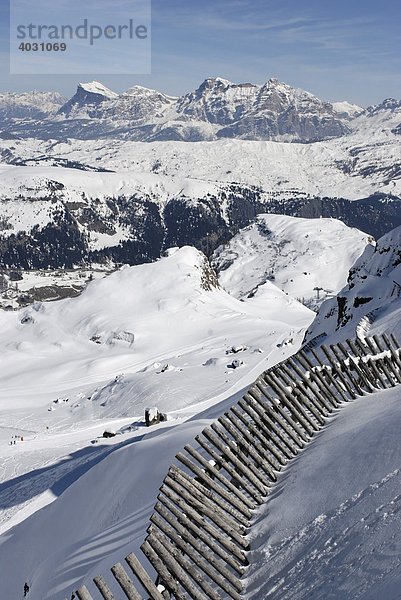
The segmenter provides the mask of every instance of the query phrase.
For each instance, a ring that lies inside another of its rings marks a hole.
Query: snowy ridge
[[[101,95],[109,99],[118,97],[118,94],[109,89],[98,81],[94,81],[86,83],[79,83],[78,88],[83,90],[89,93]]]

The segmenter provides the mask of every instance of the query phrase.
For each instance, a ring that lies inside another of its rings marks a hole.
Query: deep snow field
[[[22,599],[24,582],[30,585],[28,600],[65,600],[83,583],[95,594],[91,578],[107,571],[131,551],[138,553],[162,481],[178,450],[238,400],[262,371],[297,351],[315,314],[267,280],[252,297],[240,301],[219,287],[202,254],[186,246],[151,264],[123,268],[104,279],[90,282],[79,297],[51,303],[39,303],[16,312],[0,312],[0,454],[1,458],[0,517],[1,600]],[[253,563],[246,575],[246,596],[249,600],[317,598],[380,600],[397,598],[400,581],[399,467],[401,455],[399,389],[360,398],[340,409],[313,441],[282,473],[265,506],[256,513],[252,533]],[[375,321],[370,333],[393,332],[400,335],[399,302]],[[167,414],[168,421],[148,429],[144,424],[144,409],[155,405]],[[106,428],[118,434],[111,439],[101,437]]]

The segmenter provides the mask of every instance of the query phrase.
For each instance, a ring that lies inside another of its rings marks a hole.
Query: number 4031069
[[[63,52],[66,51],[67,47],[66,43],[62,42],[63,43],[53,43],[49,42],[45,43],[46,42],[38,43],[22,42],[19,46],[19,51],[35,51],[33,52],[42,51],[49,51],[47,52],[55,51],[55,52],[59,51]]]

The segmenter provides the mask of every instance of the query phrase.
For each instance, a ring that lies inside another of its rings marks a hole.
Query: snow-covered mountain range
[[[2,96],[0,155],[0,267],[32,269],[70,267],[93,262],[111,266],[123,263],[136,264],[156,259],[170,246],[194,245],[209,255],[260,213],[275,213],[306,217],[334,217],[377,238],[401,223],[399,204],[401,189],[400,101],[389,100],[365,110],[346,102],[329,104],[308,93],[271,79],[265,85],[237,84],[218,78],[206,80],[197,90],[177,99],[136,85],[119,95],[97,82],[80,84],[76,94],[65,102],[57,95],[38,93]]]
[[[358,107],[340,106],[341,114],[328,102],[323,102],[311,93],[292,87],[273,78],[263,85],[236,84],[221,78],[211,78],[205,80],[196,90],[178,98],[172,97],[157,91],[135,86],[120,95],[110,90],[97,81],[79,84],[76,94],[60,107],[60,96],[49,98],[39,116],[27,108],[24,115],[23,108],[26,104],[16,96],[15,101],[20,104],[20,110],[16,115],[9,111],[3,113],[5,135],[9,134],[29,137],[65,139],[71,137],[86,139],[95,139],[106,136],[140,141],[173,140],[195,141],[225,138],[256,139],[309,142],[343,135],[349,131],[346,121],[358,111]],[[32,94],[32,104],[37,103],[36,94]],[[25,118],[24,122],[16,121],[14,117]],[[45,116],[43,121],[37,120]]]

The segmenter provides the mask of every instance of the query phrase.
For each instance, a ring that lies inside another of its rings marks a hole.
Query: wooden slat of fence
[[[154,514],[151,516],[151,520],[156,526],[161,526],[160,520],[163,520],[174,529],[177,534],[186,542],[192,546],[223,578],[226,583],[226,587],[219,581],[215,581],[224,589],[233,597],[232,593],[237,594],[242,590],[242,586],[237,576],[225,566],[209,548],[196,539],[189,531],[172,516],[166,508],[158,504],[158,515]],[[167,535],[166,531],[163,532]]]
[[[163,484],[160,490],[161,492],[187,515],[188,519],[192,519],[197,525],[203,529],[227,550],[233,554],[242,564],[247,565],[248,561],[243,551],[238,544],[222,534],[220,530],[207,520],[191,506],[178,494],[167,486]],[[245,540],[242,538],[241,547]],[[161,503],[163,498],[158,497]]]
[[[374,361],[372,358],[372,362],[376,365],[377,368],[383,372],[388,381],[389,386],[386,383],[386,387],[393,387],[394,385],[391,376],[383,359],[377,359],[377,357]],[[366,336],[365,340],[373,355],[377,354],[378,352],[374,345],[373,340]]]
[[[254,476],[254,480],[252,483],[257,487],[256,480],[260,486],[259,490],[265,495],[268,491],[264,489],[271,485],[270,480],[263,474],[249,457],[245,450],[234,441],[229,438],[226,434],[216,423],[212,423],[210,427],[214,432],[230,450],[235,458],[239,460],[245,468],[249,470]]]
[[[358,362],[359,367],[363,372],[365,376],[368,380],[373,389],[376,388],[380,388],[377,382],[377,378],[374,373],[373,374],[368,366],[365,361],[361,360],[363,356],[363,352],[361,350],[352,340],[348,338],[346,342],[348,346],[355,356],[355,357],[359,358],[359,364]]]
[[[369,380],[361,368],[358,361],[354,360],[353,358],[340,341],[337,346],[343,354],[345,359],[347,359],[351,369],[355,370],[355,371],[359,377],[360,382],[368,393],[372,391],[373,387]]]
[[[282,365],[281,369],[273,370],[274,374],[285,373],[288,379],[288,385],[292,388],[292,392],[289,394],[295,395],[298,399],[300,404],[304,406],[312,417],[312,420],[315,424],[315,430],[319,430],[325,421],[324,419],[328,414],[324,407],[314,396],[310,388],[309,383],[305,383],[302,379],[297,379],[296,374],[292,371],[291,371],[287,365]]]
[[[254,421],[247,418],[243,412],[236,407],[232,407],[229,412],[247,428],[252,435],[259,440],[261,446],[265,453],[265,458],[271,465],[275,469],[279,471],[282,465],[285,462],[281,454],[273,448],[272,444],[266,438],[261,431],[256,425]]]
[[[239,575],[243,575],[243,564],[248,564],[242,561],[242,565],[237,561],[231,551],[227,551],[224,547],[217,543],[216,543],[214,538],[208,531],[207,533],[202,529],[182,511],[182,509],[177,508],[168,498],[162,495],[158,496],[159,501],[155,506],[155,510],[161,514],[160,507],[164,507],[168,509],[177,520],[179,524],[190,530],[193,534],[195,536],[201,540],[218,556],[224,560],[226,564],[236,571]],[[244,553],[242,558],[245,558]]]
[[[180,552],[171,544],[167,538],[155,530],[147,539],[148,542],[159,556],[163,559],[167,568],[171,574],[180,584],[186,591],[193,600],[207,600],[208,597],[212,600],[222,600],[220,595],[214,592],[210,585],[205,581],[200,573],[195,569],[193,564],[182,556]],[[191,576],[207,595],[206,597],[191,580]]]
[[[260,425],[260,423],[255,421],[252,415],[241,411],[238,407],[232,405],[231,409],[232,413],[241,420],[244,424],[260,441],[266,449],[266,458],[275,469],[280,470],[281,466],[285,464],[285,460],[282,454],[276,446],[276,445],[271,442],[271,436],[267,437],[266,433]],[[246,414],[249,418],[247,420]]]
[[[223,475],[216,467],[212,465],[198,452],[190,445],[188,444],[183,448],[206,470],[204,471],[196,465],[186,456],[180,452],[175,456],[179,461],[187,467],[201,480],[223,498],[229,502],[248,519],[251,517],[250,509],[255,508],[255,503],[246,496]],[[214,481],[216,479],[221,482],[227,490]]]
[[[171,465],[169,473],[174,479],[173,473],[178,472],[179,476],[186,479],[193,486],[201,492],[202,496],[220,507],[225,512],[236,519],[244,528],[250,527],[250,521],[242,513],[234,508],[226,502],[218,495],[213,492],[196,478],[174,465]]]
[[[303,441],[307,441],[308,438],[292,419],[288,413],[283,410],[278,401],[276,401],[273,397],[269,395],[267,391],[259,381],[255,381],[256,388],[269,400],[269,404],[259,395],[252,394],[255,399],[272,419],[276,421],[280,426],[301,450],[304,446]]]
[[[314,369],[313,365],[309,360],[307,356],[304,352],[300,351],[293,358],[294,361],[299,364],[300,368],[304,369],[304,377],[309,382],[309,386],[318,399],[323,405],[328,413],[332,413],[334,404],[333,406],[332,400],[334,397],[332,390],[328,387],[324,380],[321,376],[320,371]],[[318,393],[318,396],[315,392],[315,389]]]
[[[248,480],[251,485],[248,484],[247,490],[254,498],[258,503],[262,503],[261,493],[265,497],[267,490],[259,481],[251,471],[232,453],[210,429],[206,428],[202,431],[202,435],[219,450],[229,463],[234,466],[234,477],[242,476],[241,485],[244,485],[244,479]],[[228,468],[228,464],[224,464],[224,468]]]
[[[235,482],[246,491],[257,504],[261,504],[263,501],[261,496],[248,482],[246,478],[233,467],[226,456],[221,456],[209,445],[205,439],[198,435],[194,438],[198,443],[212,458],[218,464],[232,476],[232,482]]]
[[[193,483],[183,476],[182,472],[177,467],[171,466],[164,481],[168,485],[171,479],[183,488],[196,500],[202,504],[210,510],[214,511],[218,515],[225,520],[230,527],[241,535],[244,535],[246,531],[245,527],[232,518],[230,514],[204,495],[200,490],[193,485]]]
[[[298,402],[292,397],[283,392],[280,387],[276,386],[274,388],[274,382],[270,378],[268,373],[263,373],[263,379],[259,381],[258,387],[266,398],[278,409],[278,402],[282,404],[287,409],[289,416],[290,424],[295,423],[294,431],[297,431],[303,441],[308,441],[309,437],[313,434],[313,428],[309,425],[309,421],[303,417],[302,412],[297,408]],[[269,385],[278,398],[277,403],[271,394],[265,389]],[[306,432],[303,434],[301,427]],[[300,428],[297,423],[301,426]]]
[[[363,389],[359,385],[351,370],[350,366],[346,364],[345,360],[341,356],[341,355],[337,346],[333,344],[330,344],[330,348],[339,364],[342,370],[347,376],[351,384],[356,391],[359,395],[363,395]]]
[[[83,586],[77,590],[76,589],[76,594],[79,599],[80,600],[93,600],[92,596],[91,595],[87,589],[85,585]],[[141,597],[140,600],[142,600]]]
[[[387,335],[383,334],[382,336],[385,344],[390,351],[393,359],[398,368],[398,371],[396,372],[396,376],[399,383],[401,383],[401,362],[399,356],[390,341]]]
[[[246,440],[248,440],[259,456],[263,457],[264,461],[269,466],[269,470],[273,473],[274,478],[277,478],[273,470],[280,470],[280,465],[278,462],[264,446],[256,433],[252,433],[252,427],[255,427],[243,417],[247,425],[246,428],[235,415],[232,408],[224,414],[225,416],[230,422]]]
[[[154,568],[163,582],[163,585],[174,595],[177,600],[187,600],[187,597],[184,591],[166,567],[163,559],[154,549],[150,544],[148,540],[146,540],[141,546],[142,551]]]
[[[193,545],[187,543],[175,530],[168,525],[166,521],[156,514],[152,514],[151,519],[152,523],[180,550],[188,556],[192,562],[204,572],[210,579],[235,600],[241,600],[241,595],[227,582],[229,581],[226,577],[222,577],[221,574],[212,567],[212,562],[216,563],[216,559],[214,559],[210,552],[206,554],[208,558],[206,561],[204,557],[204,549],[201,544],[197,544],[197,549]],[[153,530],[149,528],[149,535]],[[226,573],[230,573],[226,568]],[[185,537],[185,532],[182,532]]]
[[[121,563],[118,563],[112,567],[111,570],[115,578],[124,592],[128,600],[143,600],[142,596],[139,593],[131,580],[124,569]]]
[[[365,357],[364,361],[368,368],[374,375],[377,381],[379,382],[383,389],[387,389],[388,387],[383,376],[382,375],[377,365],[376,367],[376,362],[372,360],[371,355],[371,351],[367,343],[363,343],[359,338],[356,338],[355,343],[357,347],[361,350]]]
[[[104,600],[116,600],[114,595],[106,583],[102,575],[97,575],[93,580],[95,584],[102,596]]]
[[[398,350],[398,354],[400,351],[400,345],[394,333],[391,333],[390,336],[395,346]]]
[[[321,348],[331,365],[333,370],[341,381],[350,397],[351,398],[354,399],[356,398],[356,394],[345,376],[342,371],[340,364],[337,364],[337,362],[330,352],[326,345],[322,344]],[[344,398],[348,401],[350,398]]]
[[[376,361],[375,361],[371,358],[369,358],[367,362],[367,363],[371,369],[377,373],[377,377],[381,384],[383,388],[383,389],[387,389],[392,386],[390,385],[392,384],[387,384],[380,370],[379,366]]]
[[[348,397],[347,397],[342,385],[341,385],[333,375],[332,368],[325,365],[317,351],[313,348],[311,348],[311,352],[320,367],[322,367],[324,374],[329,378],[330,382],[334,386],[341,397],[343,401],[348,401]]]
[[[319,388],[321,392],[326,398],[330,404],[329,404],[327,409],[331,412],[333,407],[335,408],[339,405],[336,397],[333,391],[327,383],[322,374],[320,369],[316,369],[316,367],[310,359],[308,355],[301,349],[295,356],[296,359],[305,370],[309,372],[311,377],[315,383]]]
[[[395,364],[394,363],[389,357],[385,357],[384,361],[387,366],[388,370],[393,374],[396,382],[400,383],[401,381],[400,375]],[[385,352],[385,349],[379,337],[380,336],[374,335],[373,338],[376,344],[380,351],[381,352]],[[393,380],[390,381],[392,382],[394,386]]]
[[[258,425],[273,449],[278,448],[275,455],[282,464],[286,464],[286,459],[292,458],[293,454],[287,447],[281,438],[281,431],[278,435],[275,431],[275,425],[273,429],[270,424],[270,420],[267,419],[259,405],[253,397],[248,394],[244,394],[244,399],[239,400],[238,404]]]
[[[273,372],[264,373],[264,379],[280,397],[281,400],[284,396],[288,401],[290,407],[292,406],[296,411],[299,421],[310,436],[314,434],[312,433],[319,430],[319,426],[307,412],[303,406],[305,397],[299,389],[295,389],[293,394],[288,390]],[[295,394],[302,397],[302,404],[298,400]],[[281,368],[278,372],[282,373]],[[298,417],[301,416],[301,419]]]
[[[276,435],[282,443],[281,447],[283,454],[286,447],[290,452],[285,454],[289,458],[298,453],[299,442],[294,444],[294,436],[296,439],[296,434],[294,431],[288,432],[286,424],[277,412],[263,400],[261,392],[257,386],[252,386],[244,397],[258,413],[261,418],[264,422]]]
[[[266,485],[270,485],[270,481],[276,481],[277,477],[274,473],[269,464],[265,460],[262,454],[257,451],[254,445],[252,437],[250,442],[248,441],[247,436],[238,431],[228,418],[226,416],[218,417],[218,421],[232,437],[239,448],[243,449],[252,459],[257,466],[258,469],[262,469],[263,473],[260,473],[261,477],[263,474],[262,482],[264,482],[265,474],[271,479],[266,479],[267,483]]]
[[[319,430],[319,426],[324,423],[321,413],[325,416],[325,412],[319,404],[317,409],[316,406],[316,401],[303,381],[297,378],[294,372],[290,370],[287,364],[283,363],[272,368],[270,374],[275,377],[278,383],[281,384],[282,388],[287,390],[287,397],[292,398],[296,398],[307,416],[315,431]]]
[[[151,600],[164,600],[163,596],[154,583],[134,553],[130,553],[125,559],[127,563],[142,585],[147,592],[150,596]]]
[[[297,376],[304,385],[304,392],[309,401],[313,405],[308,407],[322,426],[324,423],[324,417],[326,417],[330,411],[330,407],[324,397],[316,386],[313,386],[311,379],[306,376],[297,365],[295,361],[291,358],[289,358],[288,363],[291,367],[294,373],[291,377],[295,383],[295,387],[297,387]],[[290,372],[289,368],[286,364],[286,372]]]
[[[204,504],[192,496],[192,494],[177,484],[172,478],[168,476],[164,478],[164,483],[160,489],[161,492],[165,493],[168,488],[180,497],[189,506],[199,514],[209,519],[218,527],[230,538],[235,542],[238,547],[247,550],[249,547],[249,542],[235,529],[232,526],[231,520],[225,518],[219,511]]]

